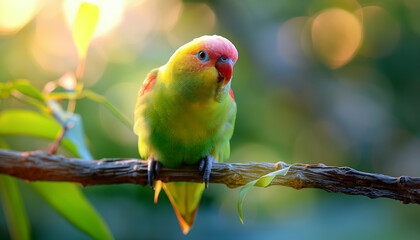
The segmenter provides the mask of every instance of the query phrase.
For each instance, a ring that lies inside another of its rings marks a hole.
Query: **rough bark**
[[[308,188],[315,188],[322,189],[328,192],[343,193],[353,195],[362,195],[372,198],[384,197],[398,200],[404,203],[415,203],[420,204],[420,178],[407,176],[395,177],[358,171],[348,167],[342,167],[326,166],[322,164],[315,165],[299,164],[290,165],[282,162],[277,164],[271,163],[260,163],[251,162],[247,163],[214,163],[209,183],[220,183],[232,188],[239,187],[268,173],[285,167],[291,166],[287,176],[277,176],[270,185],[281,185],[297,189]],[[97,185],[130,183],[147,185],[147,162],[139,159],[125,159],[113,158],[89,161],[55,155],[50,155],[44,152],[23,152],[4,150],[0,149],[0,174],[6,174],[30,181],[63,181],[79,183],[84,186],[89,185]],[[182,181],[197,182],[202,182],[202,177],[195,166],[190,166],[177,169],[161,168],[157,179],[166,182]]]

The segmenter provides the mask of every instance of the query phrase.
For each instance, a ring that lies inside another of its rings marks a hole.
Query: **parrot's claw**
[[[157,161],[155,161],[153,157],[149,157],[148,162],[147,174],[148,176],[148,183],[153,190],[154,188],[154,181],[157,176],[159,172],[160,167],[160,163]]]
[[[212,166],[212,164],[215,160],[213,156],[209,154],[206,157],[202,158],[199,164],[199,168],[198,169],[200,174],[203,174],[203,182],[205,183],[205,187],[207,190],[208,186],[208,182],[209,183]]]

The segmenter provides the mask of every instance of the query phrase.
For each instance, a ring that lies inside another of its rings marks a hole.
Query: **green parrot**
[[[156,182],[155,193],[155,202],[162,186],[166,193],[175,211],[184,234],[187,234],[192,227],[203,191],[208,184],[213,161],[223,161],[229,158],[230,152],[230,142],[233,132],[237,109],[231,88],[231,82],[234,65],[238,57],[237,49],[230,41],[223,37],[214,35],[197,38],[179,48],[164,66],[153,70],[149,73],[139,91],[134,114],[135,118],[134,131],[138,136],[138,145],[140,156],[144,159],[148,159],[148,177],[149,183],[152,187],[160,165],[170,168],[175,168],[185,165],[197,165],[199,172],[203,174],[203,183],[175,182],[168,183]]]

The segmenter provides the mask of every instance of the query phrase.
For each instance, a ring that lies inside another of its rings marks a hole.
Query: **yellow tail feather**
[[[204,183],[177,182],[172,182],[170,183],[162,183],[162,186],[168,197],[173,207],[180,224],[182,230],[185,235],[187,234],[193,225],[199,204],[203,191],[205,187]]]
[[[159,194],[162,188],[162,183],[163,185],[162,181],[158,180],[157,182],[156,180],[155,187],[154,201],[155,205],[158,201]]]

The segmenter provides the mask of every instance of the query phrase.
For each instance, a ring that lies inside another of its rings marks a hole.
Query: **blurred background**
[[[178,47],[200,35],[215,34],[225,36],[235,44],[239,53],[232,84],[238,109],[235,133],[231,142],[231,162],[278,161],[347,166],[363,171],[381,173],[393,176],[420,176],[420,1],[360,0],[253,1],[247,0],[187,1],[175,0],[104,0],[95,2],[100,6],[99,22],[88,52],[84,79],[85,87],[104,95],[132,120],[138,89],[149,70],[164,64]],[[239,220],[236,207],[239,189],[229,189],[222,185],[212,184],[203,197],[193,230],[183,238],[176,217],[166,196],[162,193],[159,204],[153,204],[153,193],[148,186],[120,185],[86,187],[83,191],[108,224],[116,239],[281,239],[373,239],[419,239],[420,207],[413,205],[404,205],[397,201],[327,193],[321,190],[305,189],[299,191],[283,187],[253,188],[244,201],[244,226]],[[78,59],[71,33],[71,26],[81,0],[0,0],[0,82],[25,78],[41,89],[47,82],[58,79],[66,73],[76,69]],[[107,157],[138,157],[136,136],[104,107],[88,100],[80,100],[75,110],[82,116],[91,151],[95,159]],[[30,221],[33,239],[90,239],[54,212],[25,182],[19,181]],[[27,137],[8,137],[13,150],[29,150],[45,149],[49,142]],[[0,239],[9,239],[4,216],[0,211]],[[16,101],[2,101],[1,109],[25,107]]]

